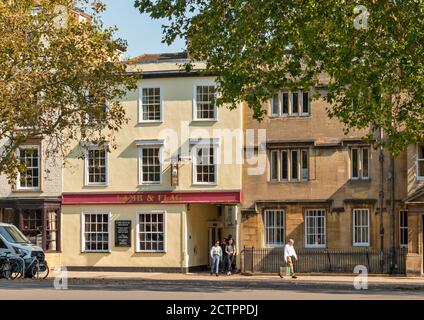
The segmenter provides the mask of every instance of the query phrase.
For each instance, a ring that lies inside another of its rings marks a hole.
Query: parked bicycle
[[[35,256],[28,259],[23,259],[25,258],[20,257],[20,259],[16,261],[17,265],[13,268],[16,275],[17,273],[19,278],[27,278],[44,279],[48,277],[49,271],[49,267],[45,261],[41,261]]]
[[[0,278],[12,279],[13,280],[17,278],[21,277],[20,268],[18,261],[18,257],[9,253],[0,256]]]

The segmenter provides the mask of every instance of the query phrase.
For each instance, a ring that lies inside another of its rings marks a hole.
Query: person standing
[[[219,240],[216,240],[214,247],[213,245],[210,251],[210,255],[212,260],[211,271],[211,276],[214,272],[218,277],[220,261],[222,256],[222,251]]]
[[[227,239],[224,238],[221,243],[221,246],[222,252],[224,255],[223,260],[222,258],[220,263],[221,271],[223,273],[225,273],[227,269],[226,262],[227,264],[227,261],[225,251],[225,249],[227,245]]]
[[[227,266],[227,275],[231,275],[232,267],[234,258],[236,254],[236,250],[235,246],[234,239],[230,238],[225,248],[225,255],[226,263],[223,264],[226,266]]]
[[[296,279],[297,277],[295,274],[294,270],[293,259],[297,261],[298,259],[294,246],[294,241],[293,239],[289,239],[284,248],[284,256],[285,266],[289,268],[290,268],[290,274],[293,279]],[[284,277],[283,276],[280,267],[280,271],[279,275],[282,279]]]

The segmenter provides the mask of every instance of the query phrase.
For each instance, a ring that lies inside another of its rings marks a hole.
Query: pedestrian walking
[[[297,254],[296,254],[294,246],[294,241],[293,239],[289,239],[284,248],[284,256],[285,267],[290,270],[290,275],[293,279],[297,279],[297,277],[294,270],[293,260],[298,260]],[[279,275],[282,279],[283,277],[282,270],[281,270],[284,266],[281,266]]]
[[[235,246],[234,239],[230,238],[225,248],[225,257],[226,263],[223,264],[227,267],[227,275],[231,275],[234,257],[237,255]]]
[[[220,261],[222,256],[222,251],[219,240],[216,240],[214,247],[213,245],[210,251],[210,255],[212,260],[211,269],[211,274],[212,276],[214,272],[216,276],[218,276],[219,270]]]

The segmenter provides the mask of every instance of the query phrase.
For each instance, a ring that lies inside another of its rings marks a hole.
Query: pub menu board
[[[131,221],[129,220],[118,220],[116,221],[115,222],[115,246],[118,247],[131,247]]]

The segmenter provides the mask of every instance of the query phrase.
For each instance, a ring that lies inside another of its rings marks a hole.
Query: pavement
[[[0,300],[14,300],[51,299],[68,300],[81,299],[102,300],[106,299],[121,300],[205,300],[225,299],[240,300],[295,300],[300,299],[313,300],[318,299],[323,300],[393,299],[424,300],[424,278],[417,278],[382,276],[369,276],[366,290],[358,290],[354,288],[355,275],[299,275],[298,279],[292,279],[288,277],[281,279],[276,275],[253,275],[247,276],[242,274],[212,276],[208,273],[190,273],[186,274],[168,273],[110,272],[78,272],[70,271],[67,275],[67,290],[57,290],[54,286],[55,281],[54,272],[47,280],[20,279],[12,281],[0,278]]]

